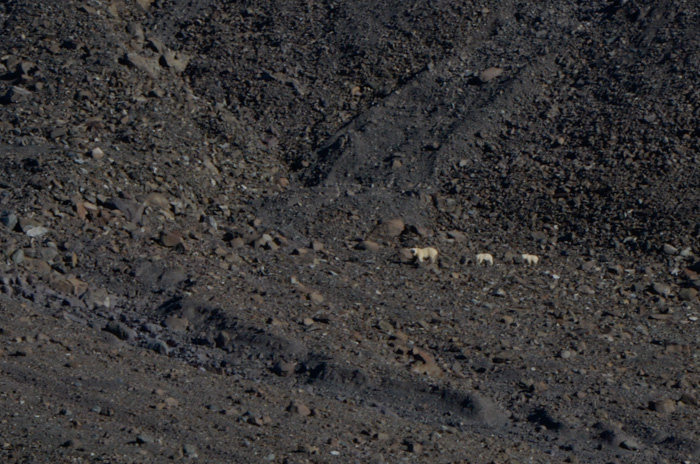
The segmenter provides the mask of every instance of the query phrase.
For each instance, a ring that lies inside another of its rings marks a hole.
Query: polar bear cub
[[[494,263],[493,256],[489,253],[481,253],[476,255],[477,265],[480,265],[484,263],[488,264],[492,266],[494,265]]]
[[[527,254],[522,254],[521,256],[524,262],[529,265],[537,265],[539,261],[539,257],[537,255]]]
[[[438,252],[435,248],[431,247],[425,248],[411,248],[410,251],[411,253],[417,261],[423,263],[427,258],[433,265],[437,260]]]

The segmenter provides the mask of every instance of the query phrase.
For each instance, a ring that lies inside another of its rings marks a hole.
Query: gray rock
[[[192,444],[187,444],[187,443],[183,445],[183,452],[185,456],[194,459],[198,458],[198,452],[196,446]]]
[[[15,264],[21,264],[25,259],[25,254],[23,250],[22,249],[18,249],[12,253],[11,258],[12,262]]]
[[[189,325],[189,321],[187,319],[183,318],[173,315],[171,315],[164,320],[163,325],[167,328],[171,330],[181,332],[186,331]]]
[[[0,215],[0,222],[5,228],[9,230],[13,230],[16,226],[18,222],[17,216],[13,213],[9,211],[3,211]]]
[[[31,227],[26,230],[25,233],[27,236],[33,238],[42,236],[48,233],[48,229],[46,227],[40,226],[34,226],[36,227]]]
[[[105,328],[106,331],[111,333],[123,340],[134,340],[137,335],[135,331],[124,324],[120,322],[114,321],[110,321]]]
[[[666,254],[673,255],[677,253],[678,253],[678,249],[673,246],[669,244],[664,244],[662,248],[664,253]]]
[[[153,437],[147,434],[138,434],[136,438],[136,442],[139,444],[146,444],[153,443],[154,441]]]
[[[17,86],[11,86],[5,94],[0,99],[0,103],[5,104],[13,104],[22,102],[27,100],[32,97],[32,92],[21,87]]]
[[[159,354],[168,355],[170,351],[166,343],[161,340],[157,339],[150,339],[147,344],[147,348]]]

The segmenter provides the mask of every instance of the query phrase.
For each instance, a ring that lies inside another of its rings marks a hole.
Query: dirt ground
[[[0,461],[11,463],[140,463],[163,462],[252,463],[700,463],[700,27],[700,6],[694,2],[637,0],[553,2],[422,0],[385,2],[320,0],[0,0]],[[437,259],[417,260],[412,249],[435,248]]]

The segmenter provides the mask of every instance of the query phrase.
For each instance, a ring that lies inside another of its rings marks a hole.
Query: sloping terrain
[[[3,46],[0,62],[0,389],[2,408],[0,457],[7,462],[458,462],[696,462],[700,457],[700,327],[700,208],[700,57],[700,7],[688,1],[536,2],[389,1],[385,2],[166,0],[21,1],[0,0]],[[410,248],[436,247],[437,263],[415,261]],[[476,262],[480,253],[492,254],[493,265]],[[539,262],[528,265],[522,254],[535,254]]]

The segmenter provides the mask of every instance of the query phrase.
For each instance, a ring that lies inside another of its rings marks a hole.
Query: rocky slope
[[[0,63],[0,275],[0,391],[3,405],[0,456],[6,462],[377,462],[695,462],[700,456],[699,276],[700,194],[699,148],[700,6],[670,1],[558,2],[364,2],[168,0],[46,1],[0,1],[4,45]],[[414,262],[408,249],[431,246],[440,251],[436,264]],[[492,253],[495,265],[476,265],[476,253]],[[538,265],[524,264],[522,253],[538,254]]]

